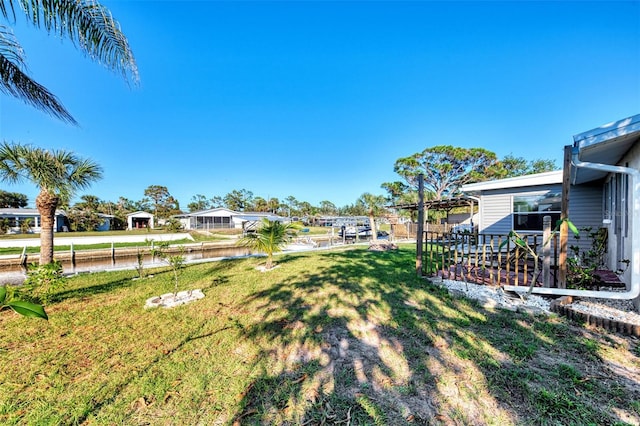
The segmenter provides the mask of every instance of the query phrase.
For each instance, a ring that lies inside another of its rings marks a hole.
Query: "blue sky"
[[[1,93],[0,98],[0,139],[71,151],[98,162],[104,169],[104,178],[82,193],[116,202],[119,196],[139,201],[148,185],[164,185],[185,210],[193,195],[222,196],[235,189],[246,189],[263,198],[292,196],[315,205],[326,199],[339,206],[351,204],[363,193],[385,194],[379,185],[400,179],[392,170],[396,160],[439,144],[487,148],[501,157],[510,154],[528,159],[554,159],[560,167],[563,145],[571,144],[573,135],[640,112],[640,2],[561,2],[305,1],[296,2],[107,0],[102,2],[119,21],[137,59],[141,80],[139,87],[129,87],[122,78],[84,57],[72,44],[20,24],[14,30],[26,53],[31,76],[57,95],[80,123],[79,128],[66,124]],[[28,194],[32,206],[37,192],[31,185],[0,185],[1,189]]]

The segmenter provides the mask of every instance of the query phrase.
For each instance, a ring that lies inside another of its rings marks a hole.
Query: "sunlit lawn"
[[[172,275],[166,268],[145,279],[134,280],[135,271],[103,273],[73,277],[47,308],[50,321],[27,319],[8,311],[0,312],[0,424],[214,425],[425,424],[611,424],[640,423],[640,392],[616,375],[602,376],[603,357],[640,369],[638,343],[575,327],[561,318],[536,318],[517,313],[485,310],[468,301],[450,298],[446,293],[415,276],[415,248],[409,245],[390,252],[369,251],[364,247],[277,256],[278,268],[263,274],[255,269],[265,258],[247,258],[189,266],[180,274],[181,289],[203,289],[206,298],[178,308],[144,310],[145,299],[173,290]]]

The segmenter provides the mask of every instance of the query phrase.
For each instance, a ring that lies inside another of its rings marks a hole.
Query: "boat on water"
[[[359,226],[345,226],[341,227],[338,233],[339,237],[353,238],[357,237],[368,237],[372,236],[372,231],[370,226],[361,225]]]

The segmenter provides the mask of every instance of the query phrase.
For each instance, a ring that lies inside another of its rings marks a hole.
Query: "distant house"
[[[153,229],[154,227],[154,215],[150,213],[142,211],[137,211],[127,215],[127,230],[140,229],[146,229],[144,228]]]
[[[98,213],[98,216],[102,219],[103,219],[102,223],[98,226],[97,226],[95,230],[98,231],[108,231],[112,229],[113,223],[115,216],[106,214]]]
[[[236,228],[236,224],[232,218],[239,213],[225,208],[216,208],[212,209],[209,209],[173,216],[181,222],[183,229],[188,230],[199,230],[222,229],[231,229]]]
[[[40,214],[37,209],[21,208],[0,208],[0,220],[8,219],[9,223],[9,233],[21,233],[21,224],[30,219],[31,221],[31,231],[37,233],[41,232],[41,225]],[[56,210],[54,221],[54,232],[61,232],[69,230],[69,222],[66,213],[62,210]]]
[[[205,231],[217,229],[247,229],[253,226],[264,217],[270,220],[286,220],[283,217],[269,213],[261,212],[238,212],[225,208],[215,208],[173,216],[180,221],[184,230],[205,230]]]

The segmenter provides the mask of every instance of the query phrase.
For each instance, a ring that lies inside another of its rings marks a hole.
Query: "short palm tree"
[[[17,12],[22,12],[30,24],[37,28],[43,28],[50,34],[69,39],[90,58],[121,74],[126,79],[138,83],[138,72],[135,60],[126,38],[121,31],[119,23],[115,21],[109,11],[95,0],[0,0],[0,16],[10,23],[15,22]],[[0,90],[58,118],[77,125],[75,120],[56,97],[44,87],[27,75],[25,57],[22,48],[9,27],[0,23]]]
[[[9,183],[18,183],[24,181],[30,181],[40,189],[35,201],[41,220],[41,232],[40,265],[53,262],[53,229],[56,209],[61,200],[69,200],[76,190],[87,188],[91,183],[102,177],[102,170],[100,166],[90,160],[80,158],[74,154],[63,150],[57,150],[51,151],[29,145],[11,144],[4,142],[0,145],[0,180]]]
[[[385,208],[385,204],[386,200],[384,196],[379,195],[375,195],[368,193],[364,193],[357,201],[358,204],[362,205],[367,212],[369,219],[372,235],[372,240],[377,242],[377,229],[375,221],[375,217],[379,215],[384,212]]]
[[[297,233],[297,226],[291,223],[285,223],[278,221],[271,221],[267,218],[263,218],[256,231],[247,234],[239,240],[238,244],[266,254],[267,256],[266,269],[271,269],[273,266],[273,254],[282,250],[289,243],[293,240]]]

